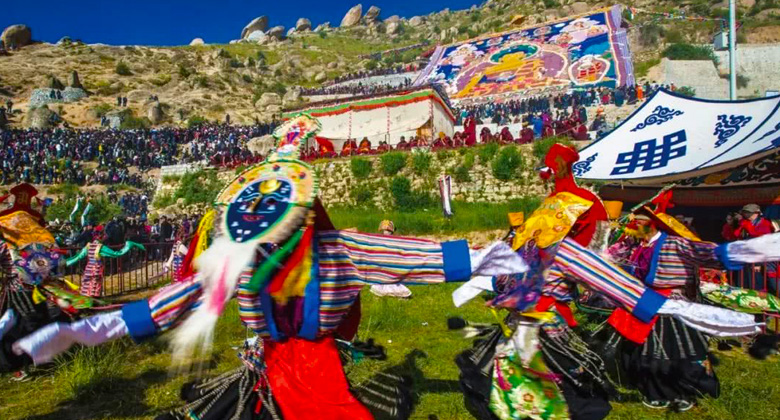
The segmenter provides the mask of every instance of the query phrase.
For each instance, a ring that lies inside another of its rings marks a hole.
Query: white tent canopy
[[[574,175],[581,179],[623,182],[629,184],[659,184],[728,169],[772,153],[780,146],[780,97],[766,98],[741,101],[714,101],[687,97],[663,90],[652,97],[611,133],[580,151],[580,159],[573,167]]]
[[[285,113],[283,117],[288,118],[304,113],[318,119],[321,125],[321,131],[316,135],[330,140],[338,147],[350,138],[359,140],[365,138],[369,139],[375,147],[380,141],[386,141],[392,146],[396,145],[402,136],[408,138],[415,135],[419,129],[425,128],[430,135],[436,135],[441,132],[448,136],[454,135],[454,116],[447,102],[435,89],[426,87],[405,90],[367,97],[346,99],[332,102],[310,104],[304,108]]]

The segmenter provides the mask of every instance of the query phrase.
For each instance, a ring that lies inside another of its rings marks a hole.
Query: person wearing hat
[[[660,316],[648,323],[631,323],[622,309],[617,309],[607,321],[613,326],[631,324],[634,334],[643,341],[633,339],[623,340],[618,347],[623,367],[628,374],[629,381],[644,397],[643,403],[650,408],[663,409],[671,407],[679,411],[685,411],[691,408],[699,396],[706,395],[717,397],[720,392],[719,382],[708,362],[709,342],[707,337],[698,333],[689,325],[669,316]],[[631,251],[625,269],[649,288],[661,295],[683,300],[694,299],[688,293],[688,287],[695,284],[700,268],[723,269],[740,269],[745,262],[753,262],[759,259],[769,260],[774,251],[768,250],[762,252],[765,256],[753,255],[748,257],[741,247],[755,247],[744,241],[721,245],[702,241],[676,219],[663,212],[670,203],[659,203],[658,213],[645,206],[639,209],[632,218],[641,241]]]
[[[369,291],[374,295],[382,297],[387,296],[401,298],[409,298],[412,294],[411,290],[403,284],[375,284],[370,287]],[[394,223],[390,220],[383,220],[380,224],[378,229],[381,235],[388,236],[393,236],[395,231]]]
[[[763,218],[760,207],[756,204],[747,204],[742,208],[741,213],[742,219],[734,232],[735,236],[740,239],[756,238],[773,232],[773,227],[771,222],[765,218]]]

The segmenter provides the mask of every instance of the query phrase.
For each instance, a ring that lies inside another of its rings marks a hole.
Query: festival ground
[[[5,420],[136,419],[152,419],[155,415],[180,405],[179,388],[188,378],[170,371],[171,357],[165,335],[136,347],[128,338],[98,348],[81,348],[59,359],[52,366],[32,371],[29,382],[13,382],[8,374],[0,377],[3,389],[0,395],[0,418]],[[411,419],[427,419],[434,415],[441,420],[464,420],[472,418],[466,410],[458,384],[458,369],[453,361],[457,353],[471,345],[459,333],[447,331],[446,318],[452,316],[461,316],[472,321],[492,322],[492,314],[484,309],[482,301],[476,300],[459,309],[452,306],[451,293],[456,286],[447,285],[439,287],[412,286],[413,297],[408,300],[376,297],[363,290],[363,319],[359,332],[360,339],[372,338],[387,348],[388,362],[366,360],[347,368],[349,378],[356,383],[378,370],[389,369],[413,376],[418,402]],[[780,365],[776,355],[763,362],[750,359],[743,351],[737,349],[727,352],[715,352],[721,362],[717,369],[723,395],[717,399],[704,398],[689,412],[676,414],[648,409],[643,406],[637,393],[627,392],[628,402],[615,402],[609,420],[668,419],[756,420],[777,418],[780,414]],[[237,347],[247,335],[239,321],[236,305],[233,301],[218,324],[214,355],[203,363],[203,376],[211,376],[238,367],[240,362],[235,356]]]

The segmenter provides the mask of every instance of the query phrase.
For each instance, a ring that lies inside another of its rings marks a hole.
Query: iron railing
[[[171,253],[174,242],[157,242],[155,243],[143,243],[144,250],[134,248],[122,257],[116,258],[101,258],[104,268],[102,283],[101,297],[110,297],[139,291],[156,286],[169,280],[171,274],[164,270],[164,265]],[[77,263],[65,269],[64,278],[75,284],[80,285],[88,259],[84,258]],[[64,248],[67,253],[67,258],[79,252],[82,248]],[[113,249],[120,249],[123,245],[109,246]]]

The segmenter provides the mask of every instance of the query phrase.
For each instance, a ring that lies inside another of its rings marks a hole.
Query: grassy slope
[[[8,420],[22,419],[146,419],[178,405],[178,389],[186,380],[185,376],[171,374],[165,340],[162,338],[136,347],[126,340],[95,349],[82,349],[59,361],[55,369],[35,371],[35,381],[24,383],[9,382],[6,375],[1,378],[3,385],[0,395],[0,418]],[[446,285],[438,287],[412,286],[413,298],[407,301],[379,298],[363,293],[363,319],[359,334],[363,339],[372,337],[387,348],[389,360],[385,362],[365,361],[347,368],[351,381],[359,382],[377,371],[396,365],[405,364],[402,369],[414,377],[419,401],[412,418],[423,419],[434,413],[441,419],[471,419],[463,405],[457,382],[457,369],[453,361],[456,354],[469,346],[467,341],[446,330],[446,317],[458,315],[473,321],[491,322],[493,316],[475,301],[460,310],[452,306],[450,296],[456,285]],[[720,354],[721,364],[717,369],[722,385],[722,397],[716,400],[707,399],[691,412],[675,415],[648,410],[636,402],[616,404],[610,419],[735,419],[744,420],[777,418],[780,412],[777,402],[780,397],[780,369],[776,358],[763,362],[751,361],[739,351]],[[236,367],[239,363],[231,346],[236,345],[246,336],[238,321],[236,305],[231,305],[219,325],[214,354],[204,369],[204,374],[211,375]]]

